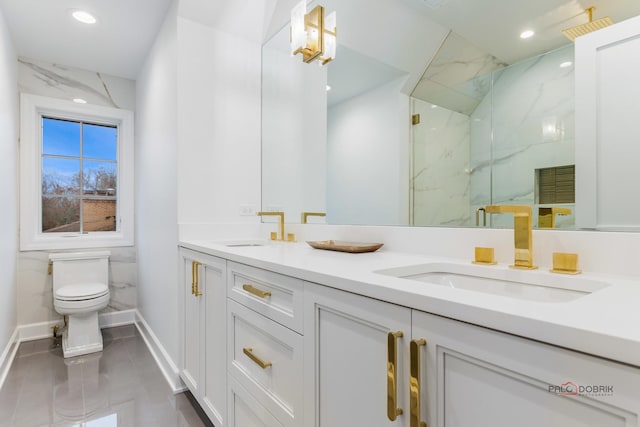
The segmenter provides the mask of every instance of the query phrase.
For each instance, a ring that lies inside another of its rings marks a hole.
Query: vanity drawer
[[[303,280],[232,262],[228,262],[228,296],[232,299],[297,332],[303,333],[303,318],[302,314],[303,304]]]
[[[284,427],[273,415],[262,406],[240,384],[231,377],[228,382],[229,383],[228,396],[228,427]]]
[[[228,346],[228,372],[284,425],[298,426],[302,424],[303,366],[302,350],[303,346],[303,337],[295,332],[231,300],[228,300],[227,312],[228,318]]]

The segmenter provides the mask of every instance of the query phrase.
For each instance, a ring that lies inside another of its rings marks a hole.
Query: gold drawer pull
[[[271,297],[271,292],[261,290],[256,288],[250,284],[244,284],[242,287],[244,290],[252,294],[261,298],[264,298]]]
[[[195,293],[195,276],[196,262],[194,261],[192,261],[192,277],[191,290],[193,296]]]
[[[387,375],[387,414],[390,421],[395,421],[398,415],[402,414],[403,410],[397,407],[397,339],[403,336],[403,332],[400,331],[396,332],[388,332],[388,352]]]
[[[420,347],[426,345],[426,339],[415,339],[410,342],[410,427],[427,427],[426,422],[421,421],[420,406],[421,401],[420,368]]]
[[[200,293],[199,284],[199,270],[202,263],[196,261],[194,262],[195,266],[195,288],[194,295],[197,297],[203,296],[202,295],[201,291]]]
[[[263,369],[265,369],[272,366],[272,362],[266,362],[264,361],[253,353],[253,349],[251,348],[243,348],[243,353],[247,356],[254,362]]]

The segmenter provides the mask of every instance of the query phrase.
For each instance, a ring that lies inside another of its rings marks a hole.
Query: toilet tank
[[[108,269],[109,251],[97,251],[95,252],[57,253],[53,253],[49,255],[49,259],[53,264],[53,271],[52,273],[54,290],[66,285],[85,283],[103,283],[109,285]]]

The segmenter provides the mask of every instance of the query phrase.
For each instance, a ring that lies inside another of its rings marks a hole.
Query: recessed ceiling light
[[[527,39],[531,37],[535,34],[535,32],[531,30],[525,30],[527,31],[523,31],[520,35],[520,38],[525,39]]]
[[[87,102],[87,101],[81,98],[75,98],[74,97],[73,102],[80,104],[86,104]]]
[[[560,67],[563,68],[569,67],[574,64],[572,63],[574,62],[568,61],[567,61],[562,63],[561,62]]]
[[[76,10],[72,12],[72,16],[78,21],[87,24],[95,24],[97,21],[95,17],[91,14],[85,11],[80,10]]]
[[[326,91],[330,91],[332,88],[330,85],[326,85]]]
[[[433,104],[431,106],[432,110],[433,109],[437,108],[437,105]]]

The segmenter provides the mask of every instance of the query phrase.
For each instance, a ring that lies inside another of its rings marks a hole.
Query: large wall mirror
[[[288,222],[300,222],[301,212],[326,212],[327,224],[395,225],[472,227],[485,225],[480,207],[490,204],[527,204],[533,207],[535,227],[574,229],[575,201],[573,44],[560,30],[589,21],[583,10],[592,5],[575,1],[516,2],[505,0],[478,2],[471,0],[382,0],[373,8],[363,0],[323,1],[326,10],[338,12],[338,46],[336,59],[327,65],[307,64],[290,54],[288,22],[263,45],[262,210],[284,211]],[[596,14],[609,15],[615,22],[640,14],[640,6],[631,1],[609,2],[595,2]],[[486,219],[486,227],[513,226],[510,216],[497,215]],[[528,27],[538,31],[531,39],[520,39],[519,34]]]

